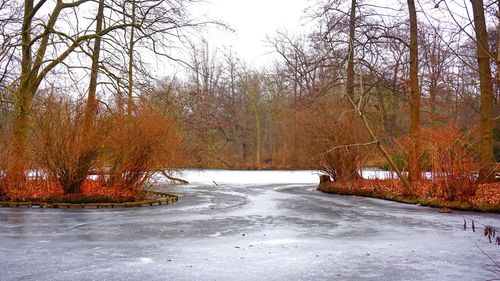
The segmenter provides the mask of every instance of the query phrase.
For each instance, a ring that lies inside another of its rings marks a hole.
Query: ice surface
[[[185,171],[182,176],[190,181],[190,185],[156,186],[158,190],[180,194],[179,201],[167,206],[119,209],[38,209],[8,208],[0,209],[0,280],[479,280],[498,279],[500,275],[498,268],[479,248],[500,264],[500,247],[489,243],[482,233],[462,230],[464,217],[500,228],[500,215],[456,211],[450,214],[441,214],[435,209],[366,198],[331,195],[315,191],[318,180],[317,173],[309,171],[211,171]]]
[[[252,170],[248,171],[212,169],[200,170],[193,169],[191,170],[184,170],[175,172],[173,175],[189,181],[190,183],[203,184],[214,184],[214,182],[218,184],[263,184],[286,183],[317,183],[319,180],[319,176],[320,172],[308,170],[294,170],[286,171],[268,170],[256,171]],[[168,181],[160,174],[156,174],[156,179],[160,181]]]
[[[288,183],[292,184],[302,183],[313,184],[319,182],[319,175],[325,174],[323,172],[311,170],[288,170],[282,171],[278,170],[246,171],[231,170],[211,169],[201,170],[192,169],[174,172],[173,175],[187,180],[192,183],[205,184],[223,183],[224,184],[275,184],[279,183],[284,184]],[[366,179],[397,179],[397,175],[393,172],[370,168],[364,168],[361,172],[362,177]],[[164,176],[158,173],[154,177],[154,182],[170,182]],[[423,173],[423,177],[431,178],[431,173]]]
[[[212,169],[201,170],[191,169],[174,172],[173,175],[187,180],[192,183],[203,184],[221,184],[281,184],[315,184],[319,182],[319,175],[325,174],[323,172],[311,170],[269,170],[255,171],[253,170],[247,171]],[[379,179],[396,178],[395,173],[376,169],[371,169],[367,168],[362,170],[361,174],[363,178],[370,179]],[[154,182],[170,182],[159,173],[154,176]]]

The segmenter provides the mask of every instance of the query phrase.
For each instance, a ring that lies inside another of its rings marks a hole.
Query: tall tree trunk
[[[22,51],[21,64],[20,85],[17,93],[14,125],[7,172],[8,179],[12,187],[25,180],[26,158],[26,145],[29,126],[29,114],[31,109],[32,93],[30,76],[32,71],[31,29],[32,23],[31,13],[33,12],[34,4],[34,0],[24,0],[24,13],[22,27],[22,36],[21,47]]]
[[[84,148],[78,158],[75,169],[68,174],[72,175],[65,182],[61,182],[64,188],[66,193],[76,194],[81,192],[81,187],[89,172],[91,166],[97,156],[98,151],[93,142],[93,137],[95,134],[95,121],[97,113],[97,101],[96,97],[97,89],[97,83],[99,68],[99,62],[101,46],[101,37],[96,37],[94,42],[89,87],[84,119],[83,144]],[[96,33],[100,33],[102,31],[104,12],[104,0],[99,0],[98,10],[96,18]]]
[[[133,67],[134,57],[135,35],[136,13],[136,0],[131,0],[132,8],[131,22],[132,21],[130,40],[129,42],[128,59],[128,77],[127,100],[127,112],[130,116],[132,113],[134,103],[133,100]]]
[[[420,143],[419,139],[420,129],[420,93],[418,77],[418,39],[417,18],[414,0],[407,0],[410,23],[410,43],[409,47],[410,57],[410,88],[411,92],[410,107],[410,133],[412,141],[412,144],[410,148],[409,159],[409,175],[410,181],[414,181],[420,179]]]
[[[349,35],[348,54],[348,58],[346,74],[346,94],[349,100],[354,98],[354,93],[355,87],[354,82],[355,78],[354,61],[354,42],[355,38],[356,16],[356,10],[357,0],[351,0],[350,16],[349,21]],[[358,167],[354,166],[352,167],[336,167],[336,172],[341,179],[350,179],[358,177]],[[355,112],[348,111],[350,107],[349,101],[346,101],[345,106],[347,117],[347,121],[350,127],[355,125],[356,116]],[[350,160],[345,162],[351,162]],[[345,173],[347,175],[341,175]]]
[[[355,29],[355,25],[356,13],[355,15],[356,7],[356,0],[351,0],[351,7],[349,25],[349,39],[348,54],[348,58],[346,78],[346,93],[349,97],[353,98],[354,94],[354,80],[355,76],[354,63],[354,51]]]
[[[12,186],[25,181],[25,171],[27,167],[26,153],[30,121],[31,108],[33,98],[42,80],[48,71],[46,67],[40,74],[39,71],[42,66],[49,42],[49,37],[64,6],[63,1],[58,1],[52,11],[44,28],[43,34],[37,38],[39,45],[35,55],[33,58],[32,26],[32,22],[36,12],[47,2],[45,1],[40,1],[34,7],[34,0],[24,0],[24,10],[21,34],[21,64],[20,83],[16,98],[16,105],[13,129],[13,133],[7,171],[7,177]],[[64,57],[51,63],[53,67],[65,58]]]
[[[96,97],[97,89],[97,81],[99,69],[99,62],[101,46],[102,37],[96,37],[94,43],[92,56],[92,60],[90,78],[89,86],[86,109],[85,114],[85,129],[88,133],[93,127],[93,126],[97,112],[97,101]],[[96,19],[96,33],[100,33],[102,31],[104,7],[104,0],[99,0],[99,4]]]
[[[16,103],[16,109],[13,132],[13,135],[7,173],[8,180],[11,186],[16,186],[25,180],[26,160],[26,150],[30,119],[31,100],[29,87],[22,86],[19,89],[18,97]]]
[[[474,24],[476,36],[476,52],[480,82],[480,92],[481,96],[479,129],[480,131],[479,151],[481,166],[478,181],[483,182],[493,179],[491,172],[494,164],[493,149],[494,139],[493,135],[494,121],[494,95],[492,87],[492,83],[488,37],[485,19],[483,0],[472,0],[472,5],[474,17]]]

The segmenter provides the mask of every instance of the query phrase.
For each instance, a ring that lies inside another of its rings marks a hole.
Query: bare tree
[[[127,27],[129,24],[120,24],[111,26],[98,32],[84,32],[71,35],[55,27],[65,10],[79,7],[86,3],[92,3],[92,0],[82,0],[70,2],[65,2],[58,0],[52,9],[47,19],[36,19],[37,15],[47,2],[46,0],[40,0],[36,2],[32,0],[25,0],[23,20],[21,31],[21,70],[19,78],[19,88],[16,94],[15,102],[16,110],[13,128],[13,135],[11,151],[9,159],[8,177],[14,182],[18,182],[24,180],[26,143],[30,120],[32,101],[45,78],[54,68],[60,65],[78,48],[90,40],[107,34],[114,30]],[[49,50],[55,49],[58,39],[66,42],[56,46],[67,45],[62,51],[53,54],[53,57],[49,58]],[[36,21],[38,26],[43,27],[39,30],[32,25]]]
[[[410,132],[412,139],[412,145],[409,156],[409,177],[411,181],[420,179],[420,147],[419,143],[420,125],[420,89],[418,73],[419,66],[418,49],[418,34],[417,17],[415,5],[415,0],[407,0],[408,9],[410,24],[410,42],[409,46],[410,58],[410,88],[411,92],[410,107]]]

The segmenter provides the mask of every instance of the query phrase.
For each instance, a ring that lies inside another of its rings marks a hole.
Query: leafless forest
[[[408,194],[413,194],[424,171],[442,175],[441,191],[448,199],[475,194],[475,189],[448,194],[450,188],[467,187],[494,180],[500,155],[500,131],[499,112],[500,86],[499,1],[411,0],[384,6],[384,1],[340,0],[311,1],[303,17],[314,26],[307,34],[278,33],[268,37],[269,50],[279,57],[267,66],[257,69],[251,67],[234,52],[213,47],[202,38],[206,28],[231,29],[218,19],[196,18],[189,12],[198,6],[195,0],[0,0],[0,185],[2,193],[13,199],[60,192],[72,194],[104,185],[128,194],[141,189],[154,172],[186,167],[254,169],[320,169],[336,180],[357,180],[360,167],[372,166],[395,171]],[[184,73],[152,73],[156,61],[163,61],[183,67]],[[97,181],[87,181],[90,175],[97,175]]]

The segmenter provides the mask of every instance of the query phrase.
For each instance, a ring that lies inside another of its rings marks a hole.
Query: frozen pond
[[[0,275],[2,280],[483,280],[500,278],[500,270],[487,256],[500,264],[500,247],[489,243],[481,232],[463,231],[463,216],[500,228],[500,215],[460,212],[442,214],[433,209],[366,198],[329,195],[315,191],[319,176],[309,171],[284,172],[280,171],[188,171],[183,176],[192,182],[187,186],[163,187],[158,189],[180,194],[179,202],[166,206],[123,209],[0,209]]]

